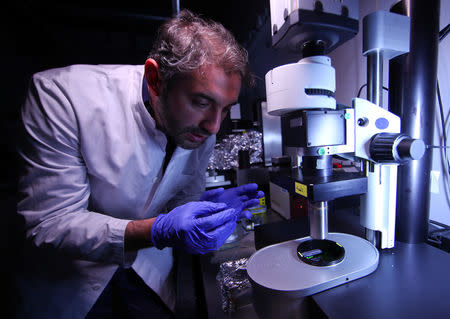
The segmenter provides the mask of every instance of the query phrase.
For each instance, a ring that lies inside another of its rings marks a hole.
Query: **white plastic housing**
[[[324,95],[307,95],[304,89],[321,89],[330,91],[334,93],[336,88],[335,81],[335,70],[331,65],[331,59],[326,56],[312,56],[303,59],[298,62],[277,67],[269,71],[265,77],[268,113],[272,115],[281,115],[292,111],[306,109],[336,109],[336,100],[332,97]]]
[[[380,248],[382,249],[394,247],[395,237],[396,202],[397,186],[397,174],[398,168],[396,164],[385,165],[385,164],[372,163],[372,169],[367,169],[368,193],[361,195],[361,208],[360,219],[361,225],[367,228],[381,233],[381,239]],[[353,98],[353,104],[355,111],[355,155],[366,160],[371,161],[369,148],[372,137],[376,134],[384,132],[393,133],[400,133],[401,129],[401,121],[398,116],[366,100],[358,98]],[[387,124],[383,127],[377,126],[377,123],[383,122]],[[364,164],[369,165],[368,161]]]
[[[394,247],[395,241],[396,204],[398,165],[373,164],[373,171],[368,171],[367,175],[368,187],[368,193],[361,195],[361,201],[360,224],[364,227],[381,233],[380,249],[385,249]]]
[[[366,56],[373,53],[382,52],[383,57],[385,60],[389,60],[399,55],[409,52],[410,42],[410,17],[385,11],[380,10],[365,16],[363,20],[363,55]]]
[[[371,161],[373,161],[370,156],[369,148],[372,137],[376,134],[384,132],[389,133],[400,133],[401,129],[401,119],[396,115],[364,99],[354,98],[352,102],[355,110],[355,156]],[[389,124],[384,128],[377,127],[376,122],[381,119],[385,120]],[[360,126],[356,123],[359,119],[364,120],[365,124]]]

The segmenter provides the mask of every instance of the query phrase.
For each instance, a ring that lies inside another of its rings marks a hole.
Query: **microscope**
[[[271,168],[270,177],[271,182],[308,201],[310,236],[280,243],[260,249],[249,258],[247,265],[247,272],[253,288],[254,304],[259,316],[267,318],[303,318],[307,307],[304,302],[305,297],[368,275],[377,269],[379,258],[379,249],[393,248],[395,240],[395,223],[397,176],[398,165],[421,158],[426,150],[424,142],[401,133],[401,121],[398,116],[381,107],[383,59],[389,59],[409,51],[409,18],[391,13],[379,11],[364,18],[363,54],[367,56],[368,78],[368,99],[354,98],[351,106],[340,105],[335,99],[335,70],[327,54],[356,35],[359,29],[358,0],[328,1],[284,1],[270,0],[272,34],[272,45],[279,50],[289,50],[297,52],[301,58],[298,62],[279,66],[269,71],[265,77],[268,114],[281,116],[282,137],[286,152],[293,160],[292,167]],[[328,233],[328,209],[330,201],[351,195],[360,195],[360,222],[366,233],[365,238],[343,233]],[[352,173],[334,171],[333,159],[336,155],[360,163],[360,170]]]

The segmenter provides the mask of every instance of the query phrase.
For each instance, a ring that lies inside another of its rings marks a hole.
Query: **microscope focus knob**
[[[421,158],[425,151],[425,143],[419,139],[414,139],[405,134],[397,133],[380,133],[373,136],[369,148],[371,159],[377,162],[392,163],[404,163],[410,160],[417,160]]]

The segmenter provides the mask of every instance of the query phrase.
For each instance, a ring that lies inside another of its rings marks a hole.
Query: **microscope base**
[[[312,266],[300,260],[297,254],[297,248],[301,242],[312,239],[308,237],[287,241],[260,249],[249,258],[247,265],[247,272],[253,288],[253,293],[255,310],[265,318],[270,318],[273,311],[279,319],[281,313],[283,318],[297,318],[299,314],[293,315],[298,312],[305,297],[368,275],[377,269],[379,258],[379,252],[371,243],[357,236],[341,233],[329,233],[327,239],[337,242],[345,248],[345,257],[341,262],[330,266]]]

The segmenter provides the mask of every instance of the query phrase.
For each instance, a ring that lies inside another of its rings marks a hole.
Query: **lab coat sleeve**
[[[192,163],[197,163],[198,165],[194,167],[188,165],[184,173],[189,176],[189,183],[181,189],[167,205],[168,209],[171,210],[176,207],[191,201],[198,201],[202,193],[205,191],[206,179],[205,173],[209,163],[210,158],[213,152],[216,140],[215,136],[211,136],[205,143],[205,145],[201,151],[191,154],[195,158],[191,158]]]
[[[88,178],[78,140],[77,116],[65,91],[55,80],[50,80],[37,74],[33,78],[22,111],[23,134],[19,148],[23,171],[19,181],[19,199],[17,207],[18,211],[25,219],[26,235],[32,244],[43,249],[53,249],[72,258],[98,262],[123,264],[126,257],[124,253],[124,231],[129,220],[116,218],[88,210],[90,191]]]

